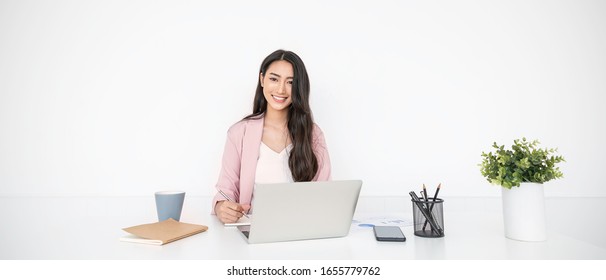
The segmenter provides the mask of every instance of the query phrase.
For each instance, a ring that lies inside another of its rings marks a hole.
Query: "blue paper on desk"
[[[377,216],[357,217],[352,221],[352,225],[359,227],[369,227],[371,228],[375,226],[399,226],[403,227],[408,226],[412,226],[412,220],[404,218],[400,215],[375,215]]]

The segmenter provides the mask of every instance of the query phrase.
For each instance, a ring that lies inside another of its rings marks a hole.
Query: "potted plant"
[[[529,142],[525,138],[515,140],[510,149],[506,149],[503,145],[499,146],[495,141],[492,146],[495,150],[488,153],[482,152],[481,173],[490,183],[502,186],[503,213],[506,237],[513,239],[525,241],[546,241],[546,229],[544,203],[544,194],[543,183],[563,177],[563,174],[556,165],[564,160],[563,156],[555,155],[557,149],[538,148],[540,142],[536,140]]]

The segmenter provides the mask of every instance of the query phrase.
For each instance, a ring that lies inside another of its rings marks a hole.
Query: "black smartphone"
[[[398,226],[375,226],[373,227],[375,236],[377,241],[395,241],[402,242],[406,241],[406,237]]]

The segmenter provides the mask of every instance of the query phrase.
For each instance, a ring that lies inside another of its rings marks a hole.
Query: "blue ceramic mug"
[[[184,191],[159,191],[155,193],[155,198],[158,217],[158,221],[163,221],[171,218],[179,222],[181,214],[184,201],[185,193]]]

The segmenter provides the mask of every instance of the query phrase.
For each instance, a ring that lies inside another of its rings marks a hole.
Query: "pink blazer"
[[[229,128],[228,132],[222,160],[222,166],[216,188],[221,190],[226,194],[241,204],[250,204],[255,180],[256,168],[262,137],[264,122],[264,117],[257,119],[249,119],[240,121]],[[315,123],[312,134],[313,140],[312,147],[318,161],[318,171],[313,180],[314,181],[325,181],[330,180],[331,176],[330,160],[323,133]],[[225,199],[222,195],[217,192],[212,203],[212,214],[214,214],[214,207],[217,202]]]

